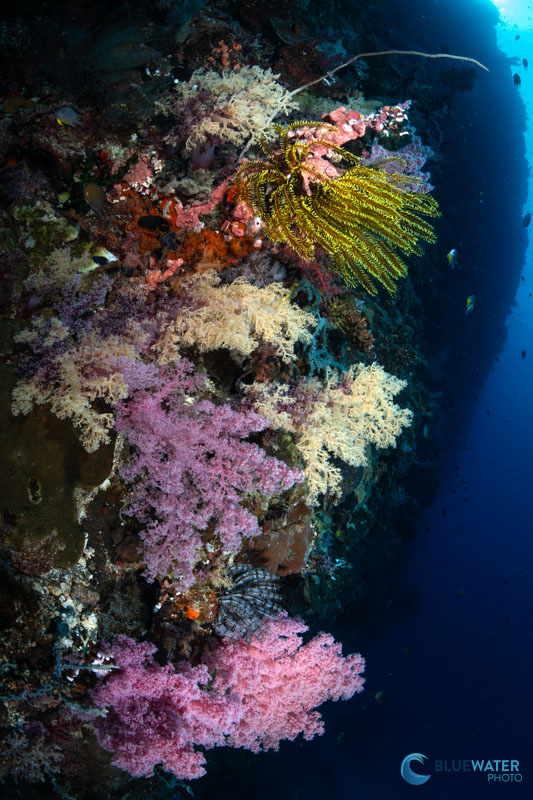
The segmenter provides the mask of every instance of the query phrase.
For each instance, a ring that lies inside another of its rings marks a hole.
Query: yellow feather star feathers
[[[280,141],[279,148],[273,151],[262,145],[266,158],[248,162],[239,169],[236,176],[236,196],[252,209],[263,222],[266,235],[274,241],[286,243],[303,258],[314,259],[316,244],[331,255],[331,268],[340,273],[348,285],[361,285],[371,294],[377,294],[376,280],[392,294],[396,291],[396,280],[407,274],[407,267],[400,254],[423,254],[418,240],[434,243],[435,235],[432,225],[422,217],[439,217],[437,202],[430,196],[412,189],[421,180],[413,175],[390,173],[359,165],[360,159],[327,139],[328,124],[313,122],[297,122],[287,126],[275,125]],[[318,145],[331,161],[320,163],[331,165],[335,177],[328,177],[323,168],[317,168],[313,151]],[[297,130],[317,128],[317,138],[308,141],[297,134]],[[355,164],[339,175],[339,166],[343,160]]]

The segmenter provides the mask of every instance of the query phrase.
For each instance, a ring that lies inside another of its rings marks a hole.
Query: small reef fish
[[[64,126],[77,127],[82,127],[82,126],[77,113],[71,106],[63,106],[53,110],[53,113],[59,125]]]
[[[470,313],[474,310],[476,303],[476,297],[475,295],[471,295],[466,298],[465,314],[469,314]]]
[[[165,218],[157,215],[146,215],[140,217],[137,221],[138,226],[145,229],[155,231],[160,231],[164,233],[168,232],[170,228],[169,223]]]
[[[83,195],[85,200],[90,207],[96,214],[103,212],[107,207],[108,203],[106,193],[100,186],[94,183],[86,183],[83,188]]]
[[[513,76],[513,82],[515,86],[520,86],[521,84],[521,79],[520,77],[516,72]]]
[[[36,104],[34,100],[18,97],[10,97],[5,99],[0,107],[2,112],[10,114],[16,113],[18,111],[33,107]]]
[[[528,66],[528,60],[525,58],[522,59],[523,68],[527,70]]]
[[[529,226],[531,220],[531,216],[530,212],[527,212],[522,219],[522,224],[525,229]]]
[[[118,261],[117,257],[104,247],[98,247],[92,255],[93,262],[99,266],[104,266],[107,264]]]
[[[454,269],[459,268],[457,250],[454,248],[448,253],[446,257],[451,268]]]

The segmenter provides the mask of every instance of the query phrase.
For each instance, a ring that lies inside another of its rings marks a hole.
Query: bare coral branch
[[[357,60],[374,56],[391,55],[395,54],[400,55],[413,55],[431,59],[441,58],[445,58],[472,63],[484,70],[488,72],[490,70],[480,62],[473,58],[444,53],[430,54],[419,51],[391,49],[391,50],[377,51],[357,54],[342,64],[332,69],[320,77],[293,90],[289,93],[289,97],[293,97],[308,88],[332,77],[335,73],[348,66]],[[238,161],[241,161],[247,151],[255,139],[251,136],[250,138],[240,153]],[[282,110],[280,107],[265,123],[265,127],[271,123]]]
[[[348,66],[358,59],[374,56],[390,55],[394,54],[405,55],[413,55],[428,58],[446,58],[473,63],[485,71],[490,71],[482,63],[470,57],[466,57],[443,53],[431,54],[424,53],[420,51],[404,50],[398,50],[394,49],[390,50],[362,53],[357,54],[347,61],[329,71],[324,75],[290,92],[291,97],[312,86],[329,78],[342,69]]]

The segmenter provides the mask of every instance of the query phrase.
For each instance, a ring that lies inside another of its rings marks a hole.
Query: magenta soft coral
[[[251,491],[268,494],[290,488],[295,482],[303,479],[302,473],[269,456],[256,444],[244,441],[251,434],[263,430],[269,422],[250,410],[235,410],[227,404],[218,405],[197,396],[205,381],[201,375],[194,374],[192,364],[183,358],[169,370],[121,359],[121,367],[132,397],[119,405],[116,427],[137,448],[130,461],[122,471],[122,476],[132,487],[127,513],[136,516],[145,526],[142,534],[146,577],[150,580],[170,574],[184,591],[194,584],[194,569],[201,545],[201,534],[210,524],[227,552],[239,550],[243,538],[256,536],[261,532],[256,517],[242,505],[242,494]]]
[[[321,716],[315,709],[327,700],[347,699],[362,690],[364,661],[358,653],[343,657],[340,645],[329,634],[321,633],[305,645],[302,638],[308,627],[300,620],[282,616],[270,621],[260,634],[249,641],[226,641],[216,647],[203,664],[193,667],[183,662],[176,667],[161,666],[153,660],[154,645],[137,642],[122,636],[106,652],[120,668],[120,672],[105,679],[93,693],[95,706],[108,708],[107,717],[97,720],[95,727],[100,744],[114,753],[114,764],[136,776],[151,775],[157,763],[180,778],[196,778],[204,774],[204,756],[194,748],[199,745],[208,748],[224,745],[257,751],[278,748],[281,740],[296,738],[301,732],[306,740],[323,733],[324,728]],[[217,675],[209,690],[205,689],[212,675]]]
[[[296,738],[300,733],[308,740],[325,732],[321,716],[315,709],[327,700],[349,699],[354,693],[362,691],[364,680],[361,676],[365,665],[364,660],[358,653],[343,657],[341,644],[335,642],[332,635],[321,633],[304,645],[302,636],[309,628],[300,620],[283,615],[270,622],[260,634],[249,642],[226,640],[208,657],[207,664],[217,674],[213,689],[230,699],[238,699],[246,711],[236,720],[227,740],[227,745],[248,749],[254,752],[279,748],[280,740]]]
[[[205,757],[193,746],[200,745],[209,748],[225,744],[224,734],[232,730],[242,711],[237,701],[200,688],[208,683],[210,676],[206,665],[192,667],[183,661],[177,670],[170,666],[162,667],[152,659],[157,647],[148,643],[139,643],[125,636],[119,636],[106,652],[120,668],[120,672],[100,684],[92,694],[94,705],[108,709],[106,717],[96,722],[95,729],[101,746],[113,752],[115,765],[129,772],[135,777],[152,775],[155,765],[160,764],[181,779],[192,779],[200,777],[205,773]]]

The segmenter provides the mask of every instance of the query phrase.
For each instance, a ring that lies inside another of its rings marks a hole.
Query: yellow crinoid
[[[348,285],[360,284],[371,294],[377,294],[375,281],[379,282],[393,295],[396,290],[396,280],[407,274],[407,267],[400,254],[423,254],[418,240],[435,242],[433,226],[424,217],[439,216],[438,204],[430,195],[412,190],[421,179],[411,175],[385,172],[379,169],[359,165],[360,159],[338,145],[328,140],[327,133],[334,126],[313,122],[297,122],[287,126],[275,125],[280,143],[275,150],[262,145],[266,158],[248,162],[239,169],[235,181],[236,197],[248,205],[263,222],[266,235],[274,241],[286,243],[303,258],[314,259],[317,245],[331,255],[331,268],[340,273]],[[355,165],[343,170],[342,161]]]

